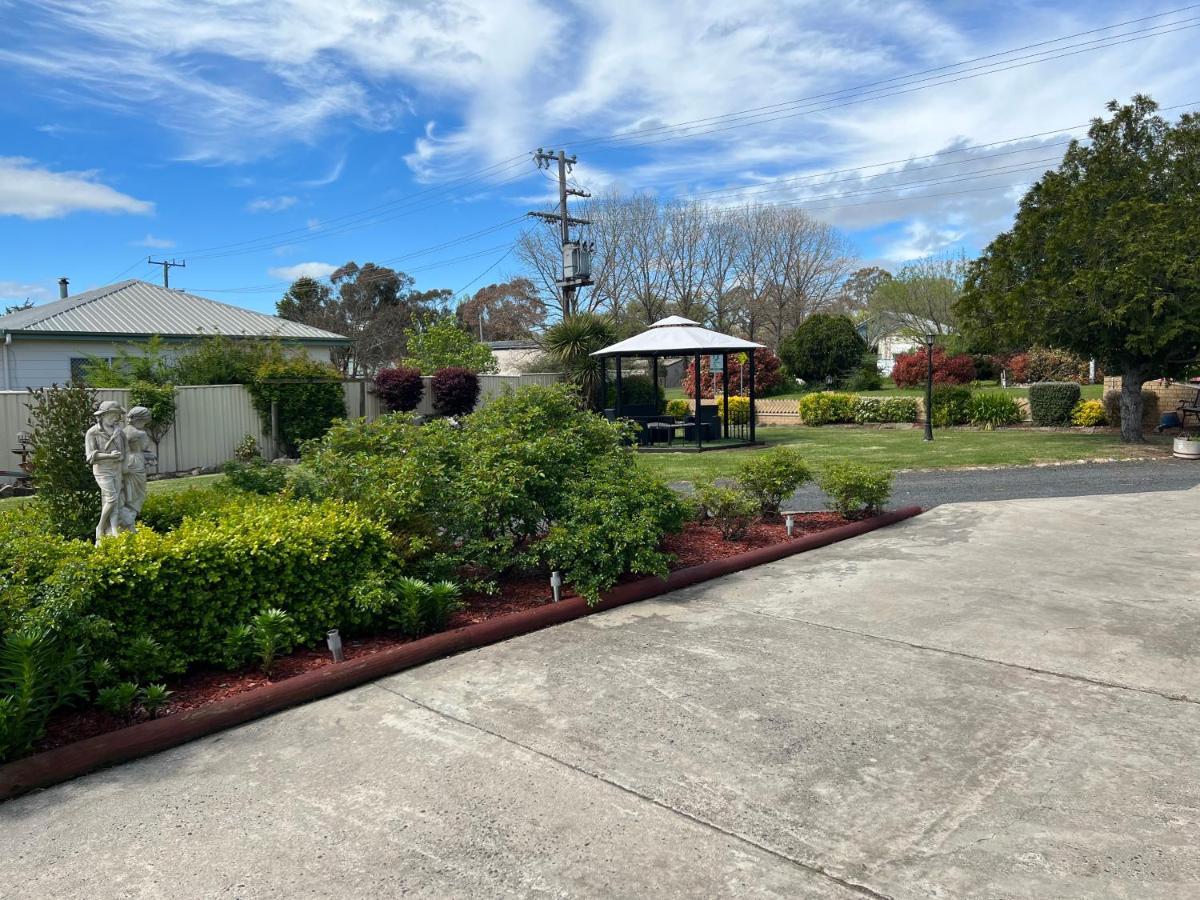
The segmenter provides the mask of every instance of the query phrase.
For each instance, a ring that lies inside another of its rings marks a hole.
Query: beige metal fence
[[[177,411],[175,423],[159,444],[159,471],[166,473],[220,465],[233,457],[234,450],[247,434],[253,435],[266,455],[272,451],[269,431],[254,408],[249,394],[242,385],[177,386],[175,395]],[[31,396],[25,391],[0,391],[0,470],[10,473],[17,471],[20,463],[17,438],[19,432],[31,432],[27,406]],[[370,383],[359,380],[342,382],[347,416],[373,420],[385,411]],[[552,373],[514,376],[481,375],[481,403],[506,391],[533,384],[544,385],[557,382],[561,377]],[[128,390],[105,389],[96,391],[99,400],[115,400],[128,409],[130,394]],[[430,378],[425,378],[426,388],[417,412],[427,415],[433,412],[429,386]]]

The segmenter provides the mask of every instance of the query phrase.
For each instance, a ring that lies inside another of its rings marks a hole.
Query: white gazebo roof
[[[592,353],[591,356],[679,356],[698,353],[713,354],[732,352],[749,352],[759,349],[763,345],[705,328],[698,323],[679,316],[670,316],[654,323],[642,333]]]

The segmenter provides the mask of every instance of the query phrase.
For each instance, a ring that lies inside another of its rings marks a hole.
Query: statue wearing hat
[[[93,474],[101,492],[101,511],[96,533],[97,542],[105,536],[118,534],[119,528],[119,517],[122,501],[122,475],[126,457],[126,436],[121,424],[124,416],[124,409],[116,401],[108,400],[100,403],[93,415],[97,421],[85,434],[85,454],[87,462],[92,465]]]
[[[122,476],[122,501],[119,519],[119,528],[130,531],[135,530],[137,520],[146,497],[147,461],[153,458],[150,437],[144,429],[152,418],[150,410],[143,406],[135,406],[127,412],[127,423],[123,429],[126,447]]]

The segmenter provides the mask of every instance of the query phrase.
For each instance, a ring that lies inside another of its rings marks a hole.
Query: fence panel
[[[211,386],[180,386],[175,389],[176,421],[160,443],[158,471],[164,473],[219,466],[233,457],[235,449],[247,433],[255,437],[266,456],[273,451],[269,431],[254,408],[248,391],[241,385],[215,385]],[[0,469],[11,473],[19,470],[20,457],[17,451],[17,433],[32,431],[26,406],[31,395],[23,391],[0,391]],[[371,384],[360,381],[348,381],[342,383],[346,412],[349,417],[363,416],[372,421],[385,411]],[[535,384],[544,385],[556,383],[562,377],[556,374],[532,374],[515,376],[481,375],[480,403],[507,390]],[[102,389],[95,392],[99,400],[115,400],[128,409],[131,393],[124,389]],[[422,415],[433,415],[430,378],[426,377],[424,394],[416,412]]]

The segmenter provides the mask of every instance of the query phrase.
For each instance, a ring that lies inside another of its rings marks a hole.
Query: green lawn
[[[224,476],[215,474],[181,478],[150,481],[147,487],[149,493],[170,493],[180,491],[192,487],[199,487],[211,485]],[[0,509],[10,508],[30,500],[33,497],[14,497],[0,500]]]
[[[1151,443],[1139,449],[1121,445],[1118,434],[1035,431],[1023,429],[1007,429],[990,432],[966,430],[937,430],[932,444],[923,443],[923,428],[888,428],[841,426],[811,427],[797,426],[759,427],[756,435],[768,445],[787,445],[799,448],[810,462],[817,463],[832,459],[845,459],[895,468],[940,468],[993,465],[1014,465],[1099,458],[1121,458],[1147,455],[1147,448],[1167,448],[1165,440],[1147,436]],[[639,453],[639,463],[670,481],[691,481],[730,476],[746,455],[760,450],[720,450],[701,453]]]

